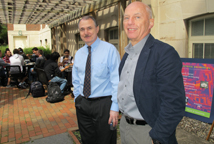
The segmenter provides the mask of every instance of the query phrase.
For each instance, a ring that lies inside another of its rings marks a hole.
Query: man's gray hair
[[[147,13],[148,11],[149,17],[151,20],[153,16],[153,13],[150,6],[149,6],[145,4],[146,8]]]
[[[87,16],[83,16],[82,19],[80,19],[78,23],[78,27],[79,29],[79,24],[81,20],[85,20],[92,19],[93,20],[96,27],[98,26],[98,25],[94,17],[89,15],[85,15]]]

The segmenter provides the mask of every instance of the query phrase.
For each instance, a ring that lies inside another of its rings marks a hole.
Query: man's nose
[[[134,23],[134,19],[131,17],[130,19],[129,17],[128,24],[133,24]]]
[[[85,29],[84,32],[86,35],[88,33],[88,29]]]

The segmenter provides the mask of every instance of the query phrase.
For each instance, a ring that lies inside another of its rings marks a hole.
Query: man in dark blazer
[[[118,87],[118,102],[120,110],[123,113],[120,125],[121,140],[122,144],[142,143],[149,144],[178,144],[175,135],[176,128],[185,113],[185,94],[182,75],[181,73],[182,63],[178,54],[172,46],[155,39],[150,33],[150,31],[154,24],[154,19],[152,19],[152,11],[148,6],[141,2],[132,2],[126,9],[124,15],[124,22],[123,20],[124,29],[131,43],[129,43],[125,49],[126,52],[123,57],[119,68],[120,80]]]

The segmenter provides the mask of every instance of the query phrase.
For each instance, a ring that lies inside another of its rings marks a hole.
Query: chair
[[[24,77],[24,73],[21,72],[21,69],[19,65],[9,65],[11,66],[6,66],[7,76],[11,78],[12,79],[14,79],[17,86],[17,88],[19,84],[18,80],[19,78],[23,78]],[[11,67],[13,70],[14,71],[11,71]]]
[[[47,85],[48,87],[49,81],[48,83],[48,79],[44,70],[45,69],[39,69],[41,68],[34,67],[34,69],[36,72],[38,77],[38,81],[42,83],[43,84]]]

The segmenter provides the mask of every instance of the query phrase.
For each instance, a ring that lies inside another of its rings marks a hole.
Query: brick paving
[[[75,107],[73,99],[70,95],[66,96],[64,101],[52,104],[46,102],[46,96],[38,98],[34,98],[30,95],[26,100],[25,97],[28,93],[28,89],[8,88],[4,87],[0,87],[0,143],[12,144],[16,144],[26,142],[35,139],[37,139],[54,135],[66,132],[73,129],[77,126],[77,120],[75,111]]]

